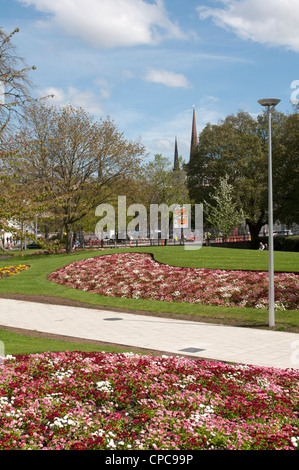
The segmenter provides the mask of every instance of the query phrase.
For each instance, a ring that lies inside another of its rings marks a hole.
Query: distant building
[[[177,137],[175,139],[175,143],[174,160],[173,171],[178,171],[180,169],[179,160],[178,148]]]
[[[198,145],[197,138],[197,127],[196,122],[195,107],[193,106],[192,126],[191,131],[191,136],[190,151],[189,162],[191,162],[194,148]],[[178,148],[178,144],[177,137],[175,137],[174,161],[173,170],[173,171],[180,170],[179,159]]]
[[[193,105],[193,114],[192,123],[191,136],[190,155],[190,162],[192,161],[192,157],[194,148],[197,146],[197,132],[196,119],[195,112],[195,108]]]

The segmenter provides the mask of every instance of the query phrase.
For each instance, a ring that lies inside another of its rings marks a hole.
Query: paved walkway
[[[118,344],[122,346],[130,346],[163,352],[170,355],[182,354],[199,358],[281,368],[299,369],[299,334],[226,326],[173,319],[103,310],[36,303],[25,301],[5,299],[0,299],[0,328],[4,326],[89,340]]]

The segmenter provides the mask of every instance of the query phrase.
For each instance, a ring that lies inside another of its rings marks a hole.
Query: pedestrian
[[[259,246],[259,250],[264,250],[265,248],[262,242],[260,242]]]

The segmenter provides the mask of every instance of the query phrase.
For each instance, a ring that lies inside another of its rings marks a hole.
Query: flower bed
[[[71,287],[108,296],[128,298],[136,298],[182,302],[188,302],[209,305],[268,308],[268,272],[235,271],[174,267],[158,263],[150,255],[142,253],[122,253],[95,257],[72,263],[56,271],[49,276],[49,280]],[[290,273],[276,273],[275,278],[275,309],[298,310],[299,275]]]
[[[16,266],[9,266],[1,268],[0,266],[0,279],[6,277],[14,275],[19,273],[23,271],[28,269],[30,267],[27,265],[20,265]]]
[[[298,416],[299,380],[299,371],[227,364],[165,356],[155,357],[126,353],[119,354],[99,353],[65,352],[9,357],[0,367],[0,450],[16,449],[99,450],[157,450],[216,449],[247,450],[296,449],[299,442]]]
[[[35,255],[45,255],[62,254],[66,254],[66,252],[65,248],[61,248],[63,249],[53,250],[50,249],[46,250],[42,250],[31,252],[30,251],[30,256]],[[105,250],[102,248],[91,248],[93,249],[85,248],[80,248],[76,247],[73,251],[73,252],[86,251],[100,251]]]

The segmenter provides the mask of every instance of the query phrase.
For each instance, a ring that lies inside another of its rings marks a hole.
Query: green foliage
[[[243,221],[245,217],[243,210],[238,208],[236,203],[233,200],[233,186],[228,183],[228,175],[220,179],[219,186],[212,195],[211,198],[213,200],[214,204],[205,203],[204,207],[204,211],[207,212],[206,218],[210,223],[225,239],[229,237],[231,230],[239,226]]]
[[[147,191],[143,192],[142,201],[145,205],[154,204],[159,204],[163,203],[170,205],[174,203],[181,204],[188,204],[189,198],[188,189],[186,183],[186,176],[185,172],[182,168],[182,162],[179,168],[173,169],[169,160],[160,154],[156,154],[153,161],[149,162],[145,167],[141,179],[143,187],[146,185]]]
[[[274,239],[274,250],[277,251],[295,252],[299,252],[299,237],[295,237],[275,236]],[[268,243],[268,239],[265,237],[260,237],[260,240],[264,243]],[[299,271],[299,266],[298,264],[297,271]]]
[[[274,206],[274,214],[276,219],[288,225],[295,223],[299,224],[299,168],[298,164],[299,160],[299,114],[298,111],[288,116],[284,117],[282,125],[276,131],[276,137],[274,141],[273,154],[273,170]]]
[[[191,199],[198,203],[205,201],[211,204],[212,188],[217,187],[221,178],[228,174],[230,183],[233,187],[234,202],[243,209],[251,234],[252,241],[256,239],[261,228],[267,222],[268,198],[268,117],[265,113],[254,120],[248,113],[240,112],[235,116],[229,116],[217,125],[208,124],[203,130],[199,136],[198,146],[194,150],[192,161],[186,167],[188,179],[188,185]],[[274,190],[274,215],[275,219],[287,224],[298,221],[298,189],[299,185],[298,176],[298,112],[286,117],[283,113],[274,112],[272,119],[273,186]]]
[[[128,142],[109,118],[97,122],[82,109],[76,109],[71,106],[61,107],[47,106],[42,103],[35,103],[26,107],[26,118],[21,119],[19,131],[10,142],[6,142],[6,149],[13,155],[22,155],[21,159],[14,157],[8,171],[15,174],[14,183],[17,189],[17,206],[22,209],[19,218],[24,215],[23,190],[26,196],[26,207],[30,211],[29,215],[37,212],[36,201],[40,203],[38,214],[44,219],[60,221],[60,226],[66,233],[66,248],[69,253],[72,249],[72,231],[74,224],[80,221],[100,204],[107,201],[120,188],[124,191],[132,175],[137,172],[145,150],[140,142]],[[12,209],[11,216],[17,216]]]

